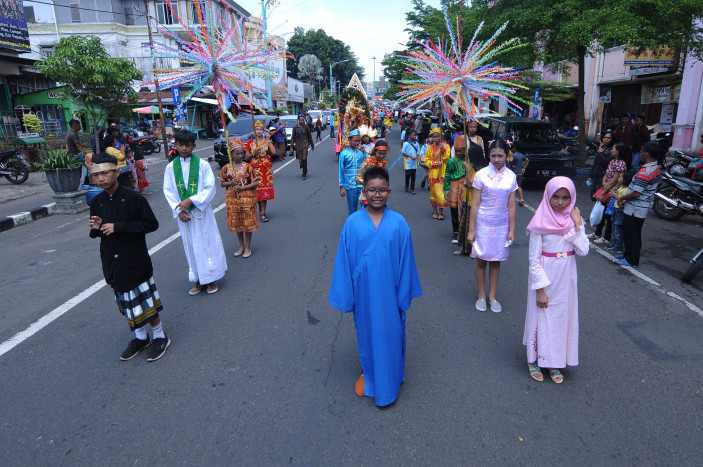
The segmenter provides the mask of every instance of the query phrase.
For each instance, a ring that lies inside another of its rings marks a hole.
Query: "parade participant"
[[[227,266],[223,247],[213,210],[210,204],[215,194],[215,178],[208,162],[192,155],[195,145],[196,134],[182,128],[174,134],[175,146],[179,156],[166,166],[163,184],[164,194],[179,228],[189,269],[188,277],[191,282],[195,282],[195,286],[189,291],[189,295],[197,295],[206,287],[209,294],[215,293],[219,290],[216,281],[224,276]]]
[[[429,143],[425,152],[424,161],[429,170],[427,177],[430,191],[430,199],[433,212],[432,219],[444,220],[443,212],[443,208],[447,206],[447,202],[444,195],[443,189],[446,164],[450,157],[450,149],[447,144],[441,142],[441,132],[438,126],[430,131]]]
[[[462,200],[461,210],[459,224],[458,243],[460,248],[452,253],[456,255],[469,255],[475,258],[475,255],[471,251],[472,246],[466,239],[470,225],[470,215],[474,192],[473,183],[476,173],[487,165],[484,155],[483,148],[469,141],[468,156],[464,161],[466,175],[463,182],[465,188]]]
[[[452,157],[448,160],[444,178],[443,191],[449,205],[453,232],[452,243],[458,244],[459,224],[459,209],[461,200],[464,199],[464,182],[466,174],[465,160],[466,158],[466,138],[462,136],[454,139],[454,146],[451,151]]]
[[[244,142],[239,138],[230,138],[229,142],[232,159],[232,163],[224,166],[220,172],[219,177],[221,181],[221,186],[226,188],[227,225],[230,232],[237,234],[240,248],[234,254],[235,258],[241,256],[245,258],[251,257],[251,247],[252,233],[258,230],[259,226],[256,211],[257,193],[255,189],[259,184],[259,180],[253,167],[243,160],[244,156]]]
[[[617,264],[637,268],[639,264],[642,241],[641,232],[646,217],[653,204],[656,191],[661,179],[660,166],[664,166],[664,151],[658,143],[651,141],[644,144],[641,149],[641,159],[642,165],[638,173],[632,180],[625,195],[617,197],[617,202],[622,207],[624,202],[623,215],[623,238],[624,242],[623,257],[616,260]]]
[[[274,193],[272,163],[272,156],[275,152],[275,148],[268,138],[264,137],[264,124],[260,121],[256,121],[254,125],[254,139],[248,141],[245,147],[246,152],[245,161],[251,165],[255,172],[256,176],[259,180],[256,190],[259,212],[262,222],[268,222],[269,220],[266,215],[267,201],[274,199]]]
[[[117,162],[117,166],[119,173],[118,182],[130,188],[134,188],[131,169],[127,164],[127,159],[125,155],[125,151],[117,149],[117,140],[111,135],[109,135],[104,138],[105,150],[106,153],[116,158]]]
[[[361,141],[359,147],[359,148],[365,155],[369,155],[376,144],[371,140],[371,137],[368,132],[368,128],[365,127],[363,130],[360,130],[361,137]]]
[[[293,128],[292,137],[293,147],[296,152],[296,157],[302,170],[302,179],[305,180],[307,176],[307,166],[308,146],[314,151],[314,144],[309,126],[305,122],[305,115],[301,113],[298,116],[298,124]]]
[[[478,296],[475,306],[478,311],[486,311],[485,274],[490,262],[488,300],[491,310],[496,313],[501,312],[502,308],[496,297],[498,281],[500,274],[500,262],[507,260],[509,252],[508,248],[514,241],[516,214],[515,192],[517,188],[516,175],[505,166],[509,147],[504,139],[498,138],[489,145],[490,164],[476,173],[473,183],[474,190],[471,210],[470,225],[467,241],[471,244],[473,253],[477,257],[475,270],[478,290]]]
[[[413,129],[409,129],[407,132],[407,141],[405,141],[401,150],[404,158],[405,180],[405,192],[410,191],[411,194],[415,195],[416,169],[417,171],[418,157],[421,157],[420,147],[417,141],[417,132]]]
[[[316,142],[320,142],[321,140],[321,133],[323,125],[321,120],[319,116],[318,117],[314,125],[314,127],[316,134]]]
[[[119,184],[117,180],[119,174],[116,157],[104,153],[94,154],[89,166],[92,182],[104,190],[91,200],[89,225],[91,238],[100,237],[100,255],[105,282],[113,288],[117,305],[135,336],[121,355],[119,360],[126,361],[132,359],[142,350],[150,346],[147,361],[152,362],[162,357],[171,342],[163,331],[159,313],[163,308],[153,277],[153,269],[145,238],[146,234],[157,230],[159,224],[146,199],[134,191]],[[152,342],[148,337],[146,327],[148,323],[152,328]]]
[[[389,149],[387,142],[381,138],[376,141],[374,148],[371,151],[369,157],[365,158],[358,170],[356,178],[357,185],[363,185],[363,177],[365,172],[371,167],[375,166],[385,169],[387,165],[386,159]],[[364,194],[363,190],[360,196],[360,200],[363,206],[367,206],[368,203]]]
[[[364,190],[369,201],[368,208],[352,214],[346,221],[340,237],[328,300],[333,307],[343,312],[353,312],[362,373],[355,385],[355,393],[360,396],[375,397],[376,406],[386,406],[393,403],[399,395],[400,384],[404,381],[405,337],[406,313],[413,299],[423,295],[416,266],[410,229],[403,217],[386,206],[390,193],[388,172],[379,167],[372,167],[364,174]]]
[[[276,118],[272,126],[274,130],[271,137],[275,147],[275,152],[277,160],[281,161],[285,158],[286,148],[286,138],[285,127],[287,126],[287,122],[282,124],[281,123],[279,118]]]
[[[357,129],[350,131],[348,135],[348,146],[340,153],[338,165],[338,176],[340,196],[347,199],[348,207],[348,211],[350,215],[358,209],[358,202],[361,192],[362,186],[356,180],[356,176],[365,157],[364,153],[358,148],[361,140],[360,131]]]
[[[373,128],[376,132],[377,137],[380,138],[385,139],[386,137],[386,132],[387,128],[380,117],[375,117],[373,121]]]
[[[576,261],[574,255],[585,256],[589,250],[589,241],[585,234],[579,209],[575,207],[576,191],[573,183],[568,177],[554,177],[546,184],[543,199],[527,227],[529,238],[529,265],[527,305],[523,342],[527,349],[528,370],[531,377],[538,381],[544,381],[540,367],[547,368],[553,383],[562,383],[564,379],[559,369],[578,365],[578,287]]]
[[[481,147],[482,150],[485,150],[484,142],[482,137],[477,134],[478,130],[478,122],[474,121],[470,121],[467,125],[467,130],[470,141],[475,144]]]

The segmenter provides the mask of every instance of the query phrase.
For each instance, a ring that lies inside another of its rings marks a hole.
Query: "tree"
[[[311,54],[319,58],[322,64],[324,78],[329,79],[328,72],[330,64],[345,60],[349,61],[335,65],[332,70],[335,79],[345,84],[350,81],[354,73],[358,74],[361,79],[364,75],[364,69],[358,65],[358,59],[352,52],[349,46],[343,42],[328,35],[321,29],[317,30],[311,29],[307,31],[300,27],[296,27],[287,44],[288,52],[292,54],[294,58],[287,60],[287,69],[291,77],[299,79],[297,61],[306,55]]]
[[[131,87],[132,82],[142,78],[142,73],[137,70],[131,61],[119,58],[112,58],[105,50],[97,36],[69,36],[63,38],[55,45],[53,54],[37,62],[38,69],[50,79],[57,81],[65,85],[68,97],[82,101],[90,118],[94,124],[104,123],[107,119],[130,115],[130,104],[136,104],[138,95]]]
[[[315,81],[321,78],[323,70],[321,61],[314,55],[310,54],[301,57],[298,62],[298,77],[309,84],[314,84]]]
[[[484,39],[506,21],[511,21],[499,39],[506,40],[515,37],[525,46],[520,49],[500,56],[501,63],[510,66],[522,65],[529,70],[536,61],[553,64],[553,69],[564,72],[568,62],[577,62],[579,74],[577,96],[579,122],[585,122],[584,100],[585,96],[585,57],[604,50],[607,43],[628,44],[638,50],[667,46],[680,50],[683,56],[703,57],[703,11],[700,7],[700,0],[679,0],[672,2],[665,0],[545,0],[476,0],[466,8],[460,0],[444,0],[452,19],[461,14],[463,24],[460,33],[466,45],[474,31],[465,26],[475,27],[480,18],[487,24],[477,39]],[[412,37],[421,40],[439,38],[448,34],[442,11],[426,5],[420,0],[413,0],[414,9],[406,17]],[[585,125],[581,124],[579,130],[580,161],[585,163]]]

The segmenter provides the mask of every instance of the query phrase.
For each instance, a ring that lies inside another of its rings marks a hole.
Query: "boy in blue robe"
[[[379,167],[370,167],[364,175],[364,192],[368,201],[368,207],[349,215],[340,237],[328,301],[331,305],[343,312],[354,312],[354,316],[362,373],[355,386],[356,395],[374,397],[377,406],[386,406],[393,403],[398,397],[400,385],[404,380],[405,338],[406,310],[410,307],[412,299],[423,295],[416,266],[410,229],[403,217],[386,206],[390,193],[388,172]]]

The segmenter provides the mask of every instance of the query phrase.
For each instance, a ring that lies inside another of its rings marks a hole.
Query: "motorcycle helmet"
[[[669,171],[672,175],[679,176],[685,176],[687,173],[687,169],[681,165],[680,164],[676,164],[671,167]]]

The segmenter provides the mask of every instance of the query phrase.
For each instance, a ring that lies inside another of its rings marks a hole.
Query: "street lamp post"
[[[330,88],[331,92],[334,92],[334,89],[332,89],[332,67],[337,64],[343,63],[349,61],[349,59],[344,59],[346,60],[339,61],[332,63],[329,65],[330,79]]]
[[[372,91],[372,95],[373,93],[372,99],[375,100],[376,89],[375,88],[375,63],[376,57],[374,56],[372,57],[373,63],[373,72]]]

